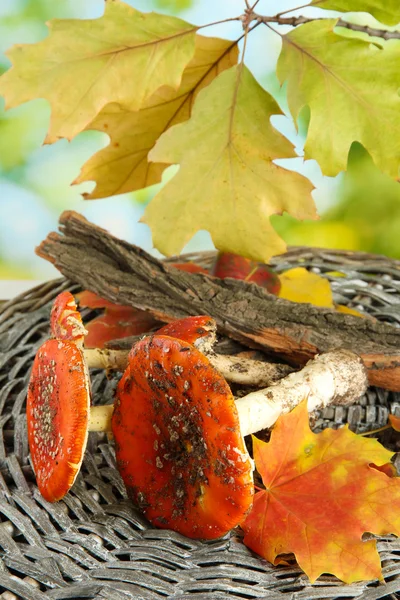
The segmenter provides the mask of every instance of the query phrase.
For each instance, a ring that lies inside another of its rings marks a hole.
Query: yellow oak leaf
[[[317,274],[310,272],[302,267],[298,267],[290,269],[279,275],[281,286],[278,296],[287,300],[295,302],[310,303],[317,306],[334,308],[332,293],[329,281]]]
[[[92,193],[84,195],[88,199],[102,198],[141,189],[159,182],[163,172],[167,165],[162,163],[149,163],[148,154],[162,133],[173,125],[187,120],[190,116],[194,100],[201,89],[206,86],[222,71],[236,64],[238,55],[237,43],[217,38],[210,38],[197,35],[195,55],[183,72],[181,84],[177,90],[165,86],[156,91],[145,103],[140,111],[122,107],[119,103],[111,103],[104,107],[87,128],[101,131],[110,135],[110,144],[87,161],[75,183],[91,180],[96,181],[96,187]]]
[[[393,26],[400,23],[400,4],[398,0],[328,0],[312,0],[311,5],[319,8],[347,12],[366,12],[371,14],[378,20],[385,24]]]
[[[209,231],[216,247],[223,252],[231,252],[265,263],[273,255],[285,251],[285,244],[270,224],[270,216],[286,211],[298,218],[316,218],[315,206],[311,196],[312,184],[300,174],[286,170],[272,162],[277,158],[288,158],[296,156],[292,144],[271,126],[270,116],[282,113],[273,98],[262,88],[243,64],[224,71],[206,88],[198,94],[190,120],[172,127],[162,135],[149,155],[151,161],[180,165],[179,171],[154,198],[146,209],[144,220],[151,228],[155,247],[166,255],[177,254],[197,231],[203,229]]]
[[[13,65],[0,79],[0,94],[6,98],[6,108],[10,108],[35,98],[44,98],[49,101],[52,110],[50,128],[47,140],[50,144],[61,137],[70,139],[85,128],[107,103],[116,102],[130,110],[139,110],[146,100],[161,86],[179,87],[183,70],[194,55],[196,28],[178,18],[152,13],[142,13],[119,0],[106,0],[104,15],[97,19],[82,20],[74,19],[52,20],[49,25],[49,36],[39,43],[14,46],[7,54]]]
[[[367,149],[379,169],[395,179],[399,176],[400,154],[400,97],[398,91],[400,87],[400,45],[397,40],[386,41],[381,48],[365,40],[345,37],[333,32],[338,19],[323,19],[299,26],[283,37],[282,51],[278,63],[277,73],[281,83],[287,82],[288,102],[293,117],[297,119],[303,107],[308,106],[310,110],[310,120],[305,148],[305,158],[317,160],[324,174],[334,176],[347,167],[348,155],[351,145],[357,141]]]

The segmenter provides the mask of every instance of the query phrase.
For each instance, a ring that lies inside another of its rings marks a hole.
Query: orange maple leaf
[[[299,565],[313,582],[323,573],[331,573],[347,583],[382,578],[380,560],[374,539],[362,541],[363,533],[369,532],[379,535],[393,533],[400,536],[400,478],[388,476],[389,470],[384,467],[393,455],[377,441],[358,436],[345,427],[336,431],[329,428],[316,435],[310,430],[306,403],[304,402],[290,413],[281,417],[274,428],[269,444],[253,438],[255,463],[267,489],[256,494],[252,511],[243,525],[245,533],[244,544],[274,564],[285,563],[283,554],[294,553]]]

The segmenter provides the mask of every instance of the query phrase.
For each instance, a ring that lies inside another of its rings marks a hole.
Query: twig
[[[271,17],[269,16],[264,16],[253,12],[252,14],[247,15],[248,22],[255,21],[266,24],[274,23],[280,25],[286,25],[294,27],[315,21],[326,20],[322,18],[312,18],[301,16],[287,17],[283,17],[279,14]],[[373,37],[379,37],[385,40],[392,39],[400,39],[400,31],[389,31],[356,24],[348,22],[342,19],[338,19],[336,26],[359,32],[365,33]]]
[[[287,17],[282,16],[293,10],[310,6],[305,5],[284,11],[273,16],[264,16],[253,11],[258,3],[258,0],[250,7],[248,0],[245,0],[246,4],[246,8],[243,14],[239,16],[225,19],[207,24],[197,27],[198,30],[204,28],[232,21],[241,21],[245,34],[249,33],[257,26],[262,23],[268,25],[272,23],[294,27],[308,23],[327,19],[320,17],[313,17],[315,18],[301,16]],[[371,37],[378,37],[385,40],[394,39],[400,39],[400,31],[390,31],[383,29],[375,28],[365,25],[361,25],[348,22],[343,19],[338,19],[335,27],[342,27],[354,31],[364,33]],[[257,21],[256,25],[250,28],[250,24],[254,21]],[[271,28],[276,33],[277,31]]]

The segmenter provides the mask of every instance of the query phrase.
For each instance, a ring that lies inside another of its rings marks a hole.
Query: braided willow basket
[[[400,598],[400,539],[390,536],[377,540],[386,584],[374,582],[345,585],[333,577],[323,576],[312,586],[297,566],[275,567],[253,554],[242,544],[239,530],[213,542],[193,541],[171,531],[153,529],[130,503],[115,465],[114,447],[104,434],[91,433],[81,472],[70,493],[57,504],[46,503],[37,490],[28,452],[25,411],[25,399],[31,364],[38,347],[49,336],[48,321],[52,300],[63,290],[80,291],[78,286],[62,278],[33,289],[2,305],[0,309],[0,598],[11,600],[18,598],[29,600],[54,599],[128,599],[167,598],[195,600],[239,598],[243,599],[294,600],[360,598],[367,600]],[[277,271],[300,265],[322,274],[330,280],[336,300],[400,327],[400,262],[367,254],[295,248],[273,262]],[[349,422],[352,429],[359,432],[377,428],[385,424],[389,413],[400,414],[400,395],[371,388],[356,406],[328,408],[316,416],[315,429]],[[92,371],[93,403],[103,404],[112,403],[117,379],[107,379],[103,372]],[[395,450],[400,446],[399,435],[385,432],[384,444]],[[185,257],[206,266],[212,259],[212,252]]]

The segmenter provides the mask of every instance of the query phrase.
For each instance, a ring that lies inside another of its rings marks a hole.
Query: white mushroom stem
[[[277,364],[241,357],[217,354],[205,354],[210,362],[224,377],[228,382],[257,387],[268,386],[284,377],[293,371],[293,368],[284,364]]]
[[[303,400],[307,398],[309,412],[325,407],[331,404],[351,405],[366,392],[368,385],[368,381],[365,368],[360,358],[349,350],[337,350],[318,356],[311,361],[300,371],[291,374],[272,385],[264,389],[253,392],[235,401],[236,407],[238,412],[242,435],[245,436],[272,427],[280,415],[289,412]],[[89,431],[111,431],[112,405],[90,407]]]
[[[96,431],[111,432],[111,420],[114,408],[114,405],[106,405],[102,406],[92,406],[90,410],[89,420],[88,431]]]
[[[349,350],[337,350],[318,356],[311,361],[300,371],[293,373],[276,383],[265,389],[256,391],[236,400],[236,405],[239,415],[241,430],[243,436],[272,427],[280,415],[289,412],[303,400],[308,398],[308,412],[333,404],[350,405],[365,393],[368,386],[368,381],[365,368],[360,358]]]
[[[122,371],[124,371],[127,365],[128,361],[129,350],[118,350],[90,348],[84,348],[84,355],[89,368],[108,369]]]
[[[271,363],[245,358],[204,352],[210,362],[223,376],[229,382],[256,387],[262,387],[270,385],[290,373],[293,369],[287,365]],[[89,349],[85,348],[84,353],[87,363],[90,368],[108,369],[124,371],[127,366],[129,351],[125,350],[97,349]]]

